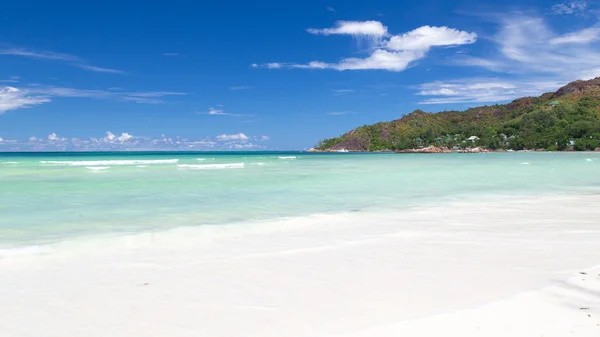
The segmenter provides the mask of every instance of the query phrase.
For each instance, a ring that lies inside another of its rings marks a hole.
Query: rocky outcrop
[[[446,147],[440,147],[431,146],[423,148],[415,149],[399,150],[395,152],[398,153],[405,154],[408,153],[450,153],[454,152],[450,149]]]
[[[484,148],[476,147],[474,148],[470,148],[457,151],[460,153],[483,153],[490,152],[490,150]]]
[[[570,83],[562,87],[554,93],[553,98],[555,98],[571,93],[581,93],[590,89],[600,89],[600,77],[599,77],[586,81],[582,80],[578,80]]]
[[[364,141],[359,137],[355,135],[351,135],[346,137],[342,142],[331,147],[329,150],[334,151],[345,150],[358,152],[367,151],[369,141]]]
[[[600,147],[599,147],[594,150],[596,152],[600,152]]]

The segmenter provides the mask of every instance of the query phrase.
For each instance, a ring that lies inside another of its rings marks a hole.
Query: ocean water
[[[563,194],[600,194],[600,153],[509,153],[420,155],[282,152],[188,153],[129,153],[0,153],[0,249],[11,249],[97,236],[117,236],[192,226],[252,226],[252,223],[319,214],[345,214],[357,212],[387,212],[452,203],[520,196],[541,196]]]

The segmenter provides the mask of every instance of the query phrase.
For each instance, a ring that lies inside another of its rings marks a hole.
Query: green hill
[[[547,93],[537,97],[526,97],[517,99],[507,104],[477,107],[462,111],[447,111],[436,113],[426,113],[418,109],[398,120],[362,126],[352,130],[339,137],[323,140],[314,148],[318,150],[329,151],[345,150],[354,151],[372,151],[413,149],[431,145],[462,148],[477,146],[493,149],[511,149],[516,150],[531,149],[560,150],[592,150],[600,148],[600,77],[590,80],[572,82],[553,93]]]

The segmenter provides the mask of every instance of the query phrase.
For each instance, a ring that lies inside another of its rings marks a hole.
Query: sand
[[[20,337],[61,336],[144,336],[277,337],[442,336],[600,336],[600,267],[593,267],[600,264],[600,195],[577,196],[529,197],[458,203],[399,212],[356,212],[320,215],[261,223],[174,229],[170,231],[112,238],[80,239],[51,246],[0,254],[0,336]]]

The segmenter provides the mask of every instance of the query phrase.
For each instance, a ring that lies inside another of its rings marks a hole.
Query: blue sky
[[[518,97],[553,91],[569,81],[600,76],[600,4],[592,1],[512,1],[494,2],[468,1],[231,1],[195,2],[177,0],[142,2],[20,1],[3,4],[0,25],[0,150],[188,149],[195,150],[246,149],[303,149],[312,147],[318,140],[338,135],[360,125],[395,119],[416,109],[438,111],[505,102]]]

